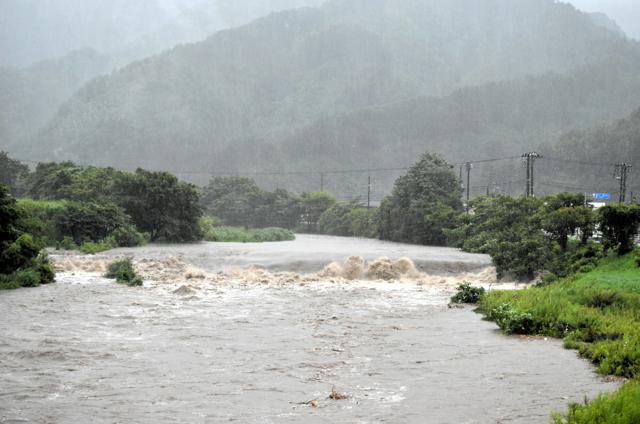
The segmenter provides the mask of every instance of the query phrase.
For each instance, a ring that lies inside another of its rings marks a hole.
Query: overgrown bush
[[[458,286],[457,292],[451,299],[451,303],[462,304],[475,304],[479,302],[481,298],[485,293],[485,289],[481,287],[473,287],[470,283],[466,283],[466,282]]]
[[[536,323],[532,314],[520,311],[515,309],[509,304],[504,304],[488,311],[487,316],[488,319],[496,322],[501,329],[507,334],[537,334],[538,330],[538,326]]]
[[[131,259],[119,260],[108,265],[106,275],[105,273],[105,278],[115,279],[117,283],[127,285],[132,287],[143,286],[143,281],[135,272]]]

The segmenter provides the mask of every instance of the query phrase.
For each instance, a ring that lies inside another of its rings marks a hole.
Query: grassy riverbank
[[[601,397],[586,406],[572,406],[567,417],[556,417],[556,422],[581,423],[640,423],[640,385],[637,381],[640,376],[640,269],[633,254],[622,257],[611,257],[603,260],[597,268],[590,272],[576,275],[549,286],[514,292],[492,292],[483,297],[479,309],[488,319],[496,322],[506,334],[543,335],[565,339],[565,347],[579,350],[581,356],[592,361],[601,374],[635,379],[614,395]]]

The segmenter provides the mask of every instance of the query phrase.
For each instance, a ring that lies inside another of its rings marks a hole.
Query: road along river
[[[326,237],[299,236],[297,242],[259,245],[222,245],[207,243],[190,246],[158,246],[116,251],[90,258],[71,255],[53,255],[60,271],[57,285],[0,293],[0,422],[77,423],[159,423],[229,422],[252,423],[546,423],[551,410],[565,410],[567,403],[616,387],[596,376],[590,366],[555,340],[507,338],[469,309],[448,309],[446,304],[455,284],[463,278],[487,285],[494,282],[488,258],[449,250]],[[147,280],[143,288],[125,288],[98,276],[106,263],[125,254],[133,257],[139,271]],[[403,257],[412,258],[417,269],[411,267]],[[362,258],[345,261],[352,254]],[[375,261],[385,255],[389,260]]]

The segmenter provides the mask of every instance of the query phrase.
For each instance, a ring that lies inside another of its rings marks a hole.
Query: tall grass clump
[[[602,394],[593,401],[582,404],[571,404],[569,411],[566,415],[558,414],[554,414],[553,419],[555,424],[592,424],[596,423],[609,424],[633,424],[640,423],[640,381],[636,380],[628,383],[615,393],[611,394]]]

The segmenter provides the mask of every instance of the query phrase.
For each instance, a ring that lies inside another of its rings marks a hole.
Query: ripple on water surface
[[[444,423],[547,422],[550,411],[613,387],[594,375],[589,365],[555,341],[546,340],[525,341],[500,335],[493,324],[485,322],[470,310],[446,310],[443,295],[429,287],[359,283],[344,285],[320,284],[290,287],[239,286],[201,288],[189,297],[153,288],[135,289],[119,286],[99,278],[67,275],[56,285],[0,294],[2,340],[0,344],[0,421],[66,422],[135,422],[139,423],[236,421],[253,423],[286,422],[387,422]],[[349,397],[343,400],[328,399],[333,388]]]

